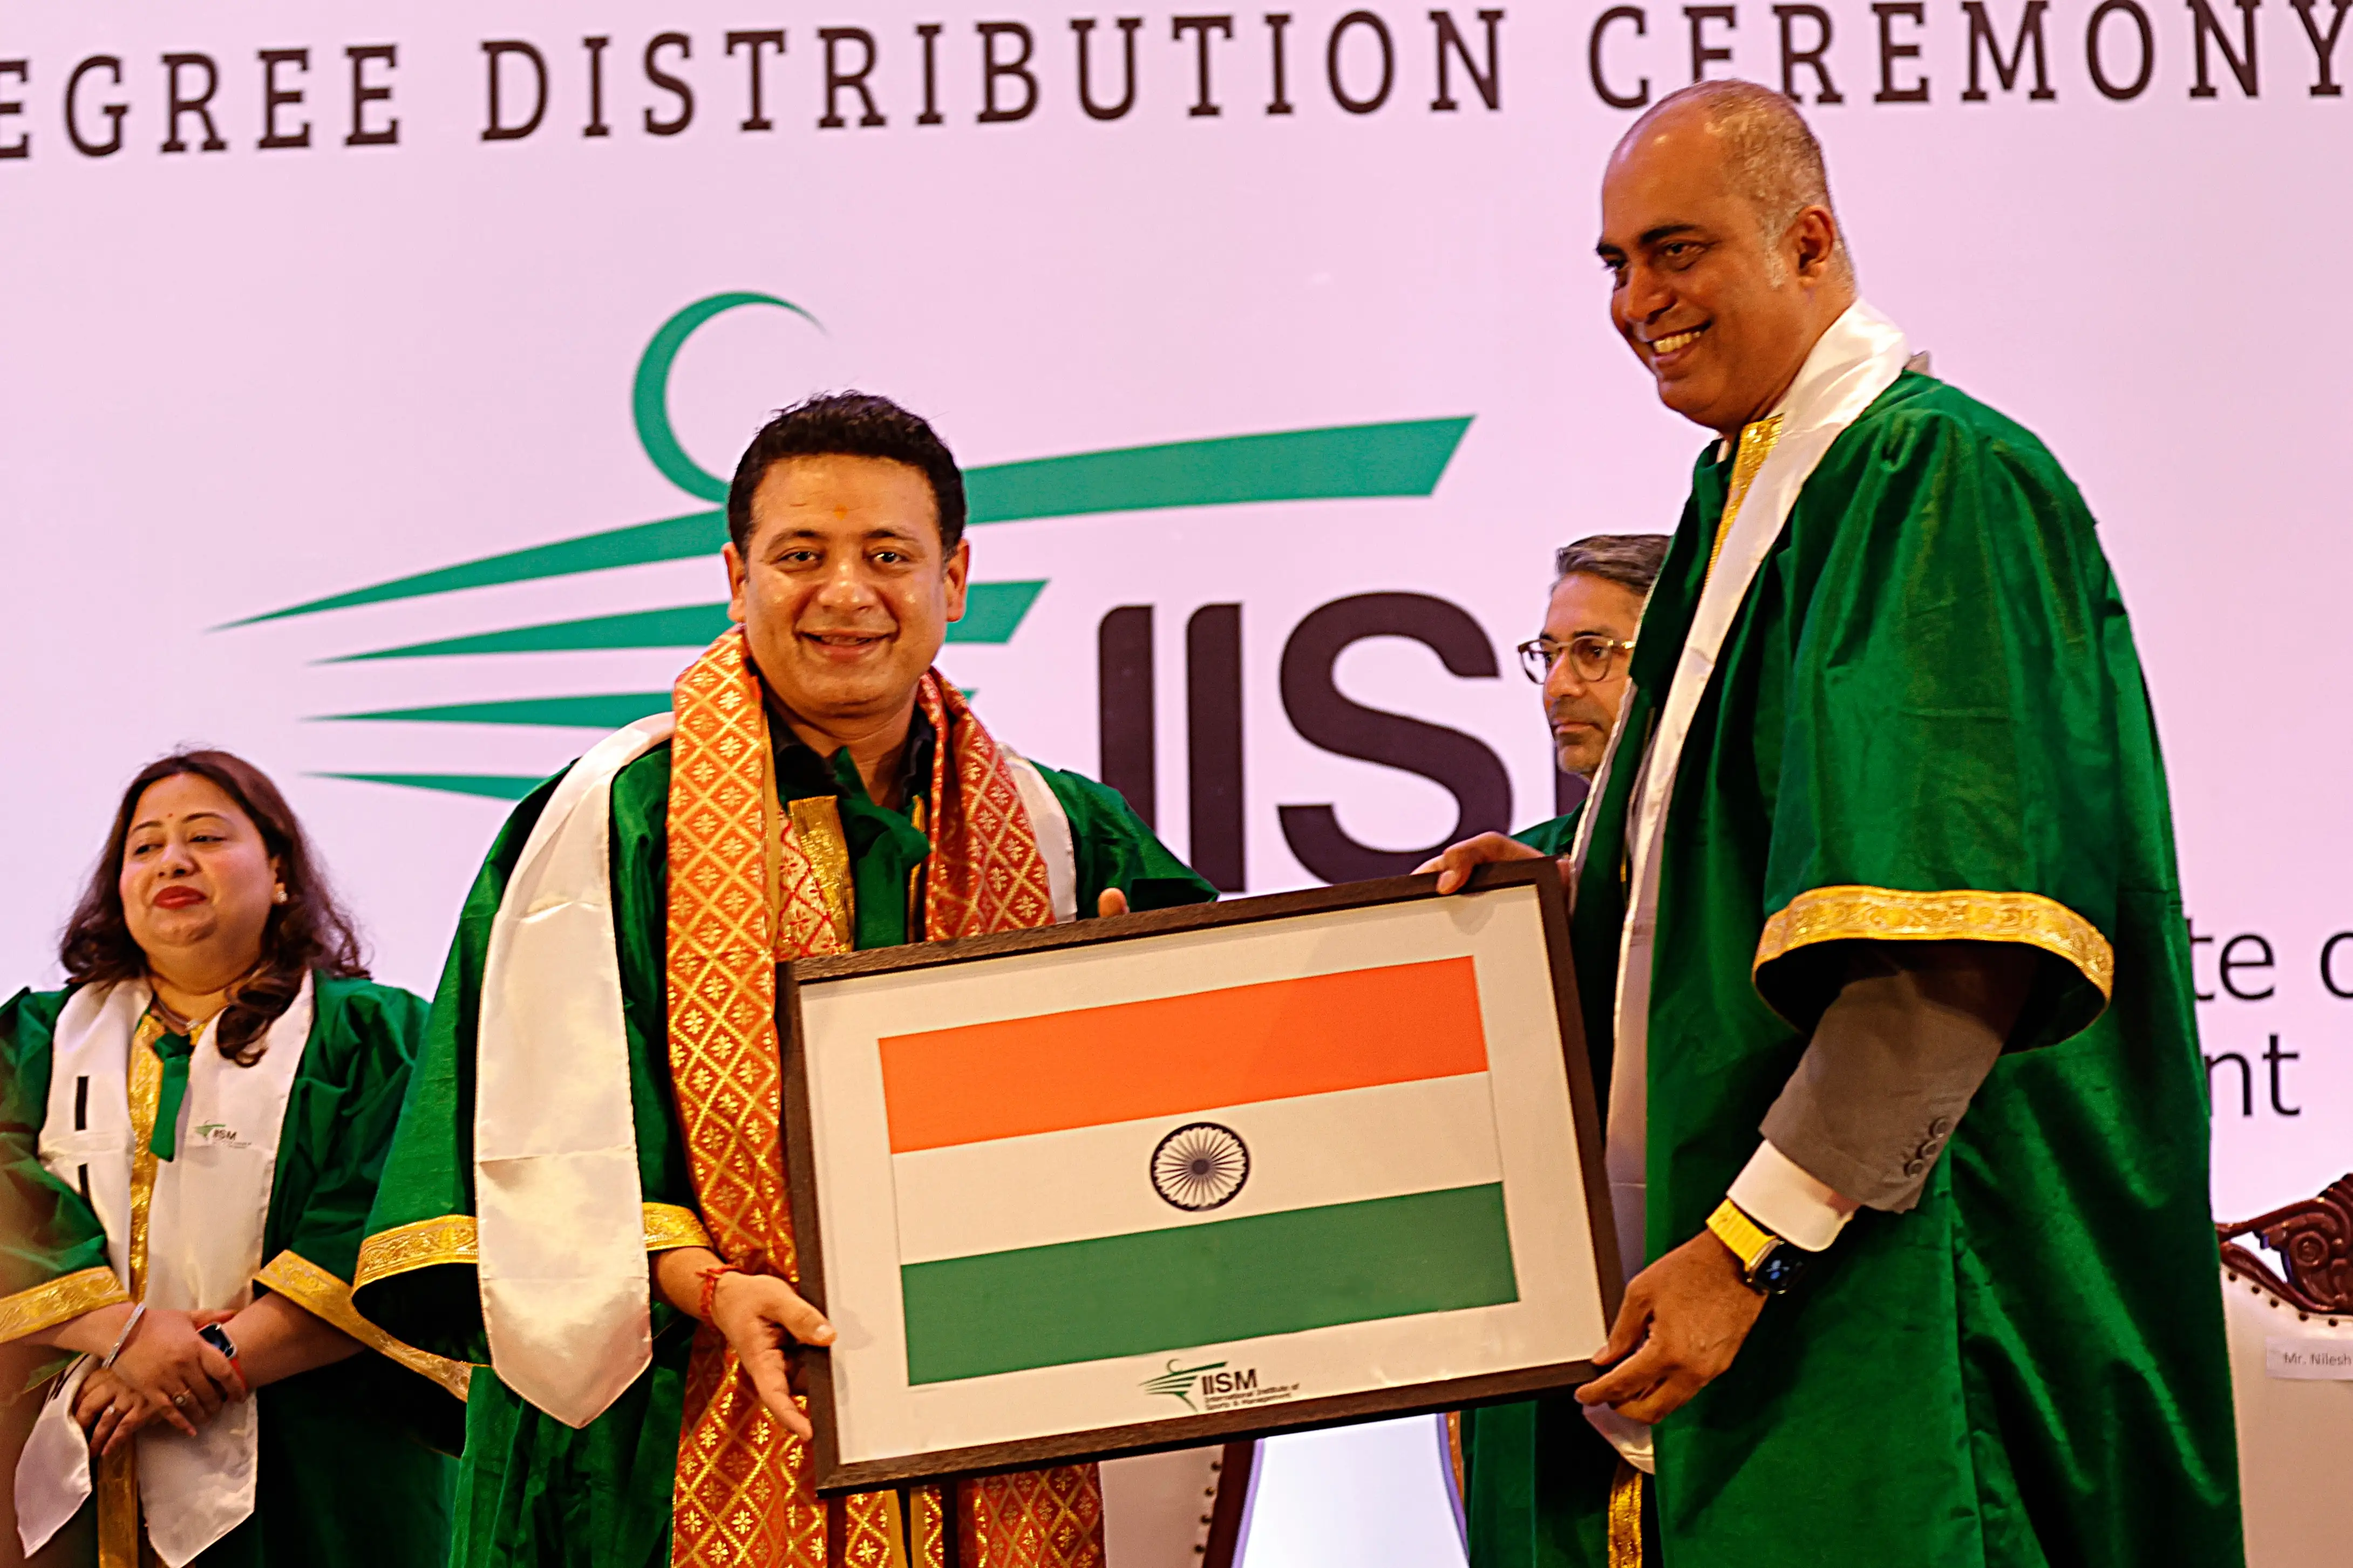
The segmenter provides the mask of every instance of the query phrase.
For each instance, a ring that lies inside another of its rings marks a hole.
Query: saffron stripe
[[[1198,1349],[1255,1337],[1508,1303],[1518,1298],[1501,1184],[1490,1184],[909,1266],[902,1269],[909,1383],[917,1385],[1125,1356]]]
[[[1473,961],[1467,956],[1299,978],[888,1037],[879,1042],[892,1153],[925,1149],[1485,1070],[1487,1062]]]

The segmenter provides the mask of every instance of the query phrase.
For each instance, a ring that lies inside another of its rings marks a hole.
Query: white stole
[[[1078,919],[1074,840],[1071,826],[1060,802],[1036,766],[1001,745],[1031,826],[1048,873],[1050,897],[1056,923]]]
[[[313,1012],[312,982],[306,976],[294,1000],[269,1028],[259,1061],[242,1068],[213,1048],[214,1021],[195,1037],[173,1160],[159,1162],[149,1209],[144,1300],[153,1310],[240,1310],[252,1300],[288,1098],[309,1037]],[[132,981],[76,991],[60,1015],[54,1039],[49,1096],[37,1151],[45,1167],[71,1188],[87,1191],[107,1238],[111,1266],[127,1285],[130,1274],[131,1171],[134,1148],[128,1100],[130,1047],[151,997],[144,982]],[[159,1425],[137,1436],[138,1478],[148,1537],[166,1568],[180,1568],[252,1514],[258,1471],[259,1411],[251,1399],[228,1404],[192,1438]],[[91,1492],[89,1448],[71,1417],[73,1396],[91,1363],[86,1358],[46,1405],[19,1463],[16,1489],[21,1538],[29,1553],[68,1521]]]
[[[1623,1267],[1630,1279],[1645,1261],[1647,1116],[1647,1045],[1661,863],[1681,752],[1697,708],[1712,679],[1724,642],[1760,566],[1777,544],[1806,481],[1831,446],[1904,371],[1909,349],[1901,329],[1858,300],[1818,341],[1776,410],[1784,421],[1777,442],[1751,481],[1704,589],[1648,746],[1640,758],[1624,833],[1631,861],[1630,898],[1621,934],[1614,1013],[1614,1049],[1605,1153]],[[1630,1460],[1650,1469],[1650,1429],[1598,1405],[1588,1414]],[[1595,813],[1587,812],[1574,841],[1572,886],[1581,879]],[[1591,793],[1598,798],[1607,786],[1609,768],[1620,762],[1617,733]]]
[[[566,771],[536,821],[503,891],[486,947],[478,1025],[473,1142],[479,1294],[494,1372],[524,1399],[575,1427],[586,1426],[634,1382],[650,1362],[649,1285],[609,865],[612,783],[620,770],[669,738],[674,721],[662,712],[610,734]]]
[[[650,1363],[649,1285],[610,875],[611,787],[619,771],[670,735],[672,716],[660,713],[609,735],[566,772],[534,826],[495,915],[484,964],[478,1037],[474,1141],[479,1289],[493,1367],[500,1378],[534,1405],[577,1428],[597,1417]],[[1040,844],[1058,921],[1075,916],[1075,858],[1068,817],[1034,766],[1014,757],[1011,769]]]

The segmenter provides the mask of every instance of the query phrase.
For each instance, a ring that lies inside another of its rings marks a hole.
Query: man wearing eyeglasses
[[[1670,540],[1663,534],[1594,535],[1558,549],[1555,557],[1556,576],[1541,636],[1517,646],[1523,670],[1543,689],[1546,713],[1565,786],[1570,776],[1588,783],[1601,763],[1624,695],[1628,666],[1645,601],[1658,574]],[[1561,792],[1567,812],[1513,836],[1520,842],[1546,854],[1560,855],[1568,849],[1584,784]]]

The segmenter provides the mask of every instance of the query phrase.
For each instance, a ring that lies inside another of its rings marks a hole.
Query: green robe
[[[2166,784],[2131,630],[2088,512],[2072,482],[2032,435],[1940,382],[1907,373],[1829,447],[1746,595],[1685,742],[1666,823],[1649,1023],[1646,1250],[1651,1259],[1696,1234],[1758,1142],[1758,1123],[1795,1067],[1839,973],[1836,921],[1803,945],[1767,931],[1767,919],[1819,889],[2034,893],[2094,926],[2114,950],[2114,995],[2105,1004],[2092,970],[2044,951],[2035,992],[2002,1057],[1933,1165],[1915,1212],[1862,1212],[1791,1295],[1769,1302],[1733,1369],[1657,1427],[1656,1506],[1670,1568],[1871,1563],[1873,1568],[2228,1566],[2241,1562],[2233,1420],[2208,1197],[2208,1123]],[[1732,466],[1705,454],[1633,656],[1625,733],[1597,812],[1571,932],[1595,1074],[1606,1104],[1632,784],[1703,588]],[[1477,1413],[1471,1436],[1471,1524],[1476,1568],[1605,1563],[1602,1507],[1614,1459],[1567,1397]]]
[[[200,1568],[439,1568],[446,1556],[455,1463],[426,1444],[454,1449],[460,1436],[461,1408],[439,1385],[377,1354],[367,1352],[259,1388],[259,1468],[255,1514],[196,1560]],[[426,1003],[406,991],[364,980],[321,976],[314,980],[314,1020],[287,1102],[262,1248],[264,1264],[287,1251],[349,1280],[426,1018]],[[105,1236],[92,1209],[40,1163],[37,1151],[50,1086],[53,1031],[70,991],[22,992],[0,1010],[0,1298],[108,1262]],[[88,1508],[43,1558],[96,1561]]]
[[[1556,858],[1566,856],[1570,852],[1582,806],[1572,808],[1569,812],[1523,829],[1510,836],[1516,841]]]
[[[475,1363],[451,1563],[458,1568],[513,1564],[649,1568],[669,1562],[672,1499],[692,1321],[655,1299],[653,1363],[602,1415],[577,1430],[524,1403],[490,1371],[472,1268],[453,1262],[397,1274],[359,1290],[360,1308],[409,1343]],[[501,893],[555,781],[522,801],[494,844],[466,902],[400,1131],[370,1226],[371,1234],[471,1211],[472,1065],[485,949]],[[665,1008],[666,830],[671,752],[667,742],[622,769],[613,781],[610,858],[635,1133],[644,1202],[692,1208],[695,1201],[672,1099]],[[858,949],[896,945],[909,939],[907,891],[930,844],[907,816],[870,798],[845,750],[828,766],[805,747],[786,743],[779,752],[779,799],[836,795],[851,858]],[[1078,775],[1039,768],[1071,821],[1080,910],[1092,913],[1102,890],[1121,888],[1138,910],[1211,900],[1216,891],[1167,852],[1115,792]]]

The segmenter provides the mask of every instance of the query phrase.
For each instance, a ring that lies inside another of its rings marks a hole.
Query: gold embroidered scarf
[[[668,817],[667,1004],[670,1068],[696,1194],[715,1250],[743,1269],[797,1279],[779,1127],[781,1062],[775,1020],[774,964],[780,960],[848,950],[847,854],[837,826],[821,814],[778,810],[762,690],[740,629],[730,628],[677,680]],[[944,1563],[939,1498],[927,1490],[915,1496],[911,1542],[894,1493],[859,1494],[829,1510],[814,1493],[806,1446],[772,1420],[720,1335],[706,1326],[697,1332],[690,1369],[675,1488],[672,1562],[679,1568],[909,1568],[910,1547],[919,1568],[1102,1568],[1101,1496],[1093,1467],[1071,1467],[965,1483],[957,1500],[961,1564]],[[927,671],[917,698],[938,739],[923,822],[933,842],[924,881],[923,934],[929,941],[1047,924],[1054,918],[1046,867],[1005,755],[949,683]]]

